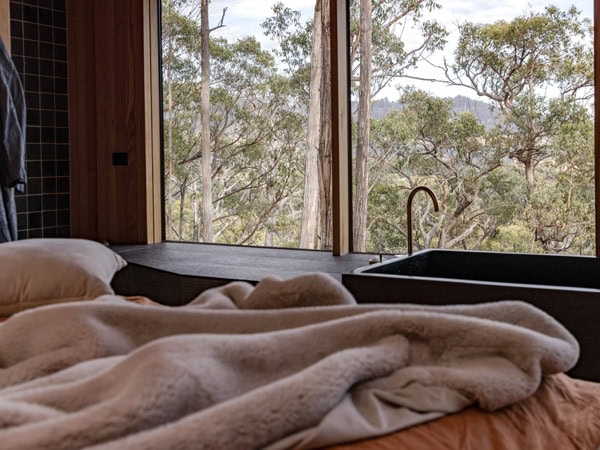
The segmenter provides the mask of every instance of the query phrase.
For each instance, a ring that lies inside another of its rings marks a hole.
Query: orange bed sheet
[[[548,376],[535,394],[522,402],[492,413],[475,408],[469,408],[459,413],[388,435],[355,443],[330,447],[329,450],[419,450],[423,449],[450,450],[513,450],[545,450],[550,449],[573,450],[600,450],[600,384],[571,378],[563,374]]]
[[[536,393],[524,401],[495,412],[489,412],[473,407],[456,414],[451,415],[387,435],[362,441],[329,447],[328,450],[426,450],[430,449],[443,450],[509,450],[513,449],[542,450],[552,449],[571,450],[600,450],[600,384],[572,378],[564,374],[558,374],[546,378]],[[164,307],[146,297],[136,296],[125,299],[140,304]],[[0,317],[1,323],[9,317]]]

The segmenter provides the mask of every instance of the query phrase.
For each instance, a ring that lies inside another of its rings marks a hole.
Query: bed
[[[203,292],[185,307],[167,307],[144,297],[125,297],[114,294],[109,281],[127,262],[102,244],[80,239],[32,239],[0,245],[0,314],[5,320],[0,326],[0,440],[3,448],[18,449],[289,449],[322,448],[352,450],[381,449],[600,449],[600,383],[576,379],[564,374],[578,361],[578,341],[554,318],[526,303],[515,301],[445,306],[356,304],[350,293],[337,281],[317,272],[285,281],[269,276],[255,286],[240,281]]]

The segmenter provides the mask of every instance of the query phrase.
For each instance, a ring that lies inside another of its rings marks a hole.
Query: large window
[[[495,7],[465,7],[465,2],[351,0],[348,6],[349,40],[347,47],[351,133],[351,187],[334,185],[340,180],[332,175],[332,158],[345,148],[332,145],[331,132],[339,132],[332,110],[332,94],[341,81],[331,77],[333,61],[329,45],[331,25],[329,0],[270,2],[200,0],[188,1],[162,0],[162,43],[166,240],[328,249],[332,248],[332,189],[352,189],[352,240],[354,250],[402,254],[406,249],[406,199],[411,189],[421,184],[430,187],[438,197],[441,211],[434,213],[426,195],[416,200],[413,211],[416,246],[509,251],[590,254],[595,253],[594,204],[593,43],[592,4],[496,2]]]
[[[354,153],[356,157],[354,219],[354,249],[387,252],[403,251],[406,247],[404,207],[409,191],[417,185],[428,185],[438,196],[441,211],[434,213],[427,195],[414,207],[415,239],[417,246],[526,252],[563,252],[594,255],[593,33],[591,1],[578,9],[568,1],[521,3],[501,0],[493,5],[447,1],[436,4],[432,1],[399,2],[383,0],[370,12],[361,4],[352,9],[353,29],[364,29],[363,41],[355,36],[352,48],[366,48],[364,58],[355,57],[352,75],[358,86],[352,97],[356,104]],[[359,90],[362,83],[370,83],[370,89]]]
[[[319,135],[311,118],[316,118],[315,100],[321,99],[317,89],[311,88],[311,76],[324,76],[322,70],[311,71],[311,43],[314,3],[297,10],[281,4],[258,4],[254,2],[200,1],[181,1],[163,0],[162,5],[162,61],[163,71],[166,239],[265,246],[314,248],[317,244],[317,197],[305,192],[305,186],[311,186],[318,195],[317,159],[306,161],[319,147]]]

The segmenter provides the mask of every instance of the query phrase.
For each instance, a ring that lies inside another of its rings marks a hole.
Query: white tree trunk
[[[371,87],[372,61],[372,33],[371,0],[360,0],[360,69],[358,115],[357,120],[357,135],[355,179],[356,186],[355,191],[355,202],[353,212],[353,251],[365,251],[366,245],[367,221],[368,179],[368,152],[370,144]]]
[[[173,82],[172,77],[173,51],[173,38],[170,33],[168,39],[167,64],[167,78],[166,82],[167,86],[167,112],[168,116],[167,129],[167,140],[166,157],[167,161],[166,188],[166,195],[167,205],[165,225],[166,227],[166,239],[170,241],[173,237],[172,227],[173,229],[173,101],[172,86]]]
[[[193,218],[191,236],[192,241],[200,241],[199,230],[199,209],[197,191],[197,183],[195,180],[192,184],[191,206],[192,208]]]
[[[178,226],[178,240],[183,240],[183,234],[184,218],[185,206],[186,192],[187,188],[186,186],[187,180],[181,184],[180,193],[179,215]]]
[[[321,29],[321,0],[317,0],[315,7],[313,25],[310,83],[309,88],[309,100],[307,132],[307,144],[305,161],[304,184],[304,193],[300,240],[300,248],[314,249],[318,217],[319,183],[319,171],[318,162],[320,133],[321,99],[322,50]]]
[[[201,169],[202,191],[202,242],[213,242],[213,231],[212,227],[213,217],[212,192],[212,154],[210,146],[210,68],[209,35],[210,33],[208,15],[208,0],[201,0],[201,105],[201,138],[200,142],[201,148]]]
[[[319,163],[319,180],[320,184],[319,211],[320,222],[318,231],[319,237],[319,248],[329,250],[333,248],[332,200],[332,172],[331,168],[332,158],[332,118],[330,113],[331,109],[331,62],[330,33],[329,29],[330,23],[330,0],[322,0],[321,10],[322,48],[322,59],[323,63],[321,79],[321,113]]]

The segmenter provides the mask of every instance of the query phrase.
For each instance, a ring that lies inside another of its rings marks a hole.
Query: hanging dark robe
[[[26,180],[25,151],[26,121],[26,110],[24,92],[19,75],[4,43],[0,36],[0,242],[17,240],[17,230],[16,209],[14,195],[15,191],[24,192]]]

